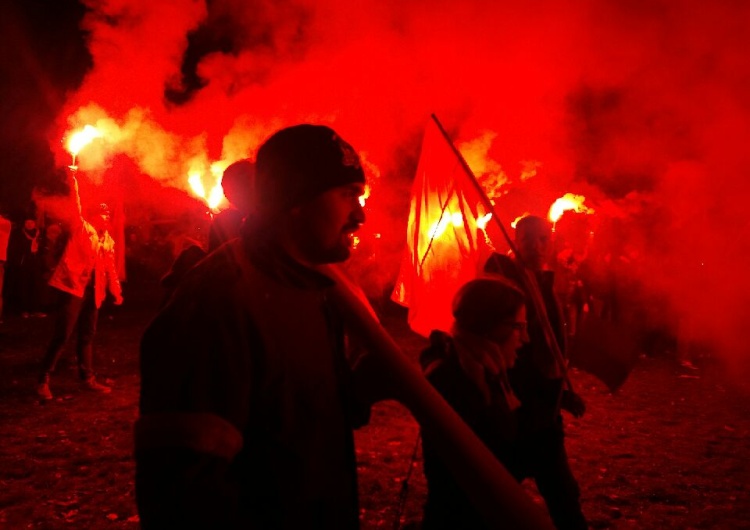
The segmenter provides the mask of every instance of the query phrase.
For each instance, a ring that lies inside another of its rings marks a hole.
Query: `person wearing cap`
[[[345,355],[342,322],[326,295],[334,283],[315,267],[345,261],[351,253],[353,235],[366,219],[358,198],[364,193],[365,176],[357,153],[328,126],[301,124],[277,131],[260,146],[255,163],[254,206],[243,227],[241,237],[225,243],[190,270],[142,337],[140,413],[134,428],[137,504],[142,528],[357,529],[359,516],[353,432],[363,410],[353,396],[352,371]]]
[[[528,303],[529,342],[519,349],[517,362],[509,372],[509,381],[522,404],[519,410],[519,445],[522,449],[518,456],[523,478],[533,478],[540,494],[544,499],[553,522],[558,529],[582,530],[588,528],[580,503],[580,490],[569,463],[564,441],[564,425],[561,411],[565,410],[579,418],[585,413],[585,403],[575,392],[565,387],[564,367],[559,364],[545,335],[542,325],[542,315],[538,314],[533,305]],[[517,222],[515,230],[515,245],[518,255],[512,256],[496,253],[490,256],[484,268],[485,272],[499,274],[523,286],[528,285],[522,280],[526,272],[535,275],[543,308],[563,357],[566,352],[565,322],[560,302],[554,290],[554,273],[548,265],[552,255],[552,226],[546,219],[535,216],[525,216]],[[531,294],[526,291],[527,299],[531,300]]]
[[[508,470],[515,475],[518,420],[517,415],[520,404],[509,383],[507,372],[515,362],[517,349],[527,342],[525,295],[515,284],[501,277],[479,277],[464,284],[454,297],[452,310],[454,322],[450,333],[434,329],[429,336],[430,344],[420,353],[420,363],[427,378],[430,382]],[[423,461],[428,490],[422,526],[425,530],[466,528],[477,529],[489,528],[433,448],[433,439],[423,432]]]
[[[54,399],[49,385],[50,378],[65,346],[73,334],[77,333],[76,351],[79,375],[84,388],[101,393],[109,393],[111,388],[97,381],[93,369],[93,342],[97,327],[98,311],[109,292],[113,297],[115,306],[123,303],[121,286],[117,274],[115,259],[115,243],[109,232],[110,210],[104,203],[88,208],[84,220],[76,177],[71,174],[70,181],[71,197],[74,210],[70,218],[70,235],[60,260],[47,284],[61,292],[53,334],[42,361],[36,394],[43,400]]]

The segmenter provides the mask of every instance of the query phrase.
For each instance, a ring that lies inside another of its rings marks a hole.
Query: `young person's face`
[[[489,338],[498,345],[503,356],[509,368],[513,366],[517,357],[516,353],[519,348],[529,341],[527,326],[527,318],[525,306],[521,306],[513,319],[508,321],[499,323],[497,327],[490,333]]]
[[[327,190],[303,204],[292,209],[291,213],[289,233],[295,256],[312,265],[345,261],[350,256],[353,243],[353,235],[365,221],[365,214],[359,198],[364,194],[364,184],[353,183]]]

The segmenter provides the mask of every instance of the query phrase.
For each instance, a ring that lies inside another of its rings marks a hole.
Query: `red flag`
[[[412,196],[407,231],[407,246],[392,297],[394,301],[409,308],[408,321],[411,328],[425,337],[434,329],[448,331],[452,322],[451,305],[452,299],[460,286],[478,275],[490,250],[486,243],[484,231],[478,224],[486,215],[479,192],[470,180],[455,154],[434,121],[430,120],[425,132],[416,176],[412,188]]]

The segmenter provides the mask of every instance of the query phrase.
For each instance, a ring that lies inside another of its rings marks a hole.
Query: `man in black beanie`
[[[135,426],[136,494],[142,528],[355,529],[359,527],[353,430],[363,409],[352,396],[351,369],[345,356],[342,324],[326,295],[333,282],[314,268],[318,265],[346,260],[350,255],[352,235],[366,219],[359,200],[364,191],[365,177],[357,153],[331,129],[323,126],[299,125],[276,132],[258,149],[253,204],[241,237],[222,246],[189,272],[167,305],[151,324],[142,338],[140,415]]]

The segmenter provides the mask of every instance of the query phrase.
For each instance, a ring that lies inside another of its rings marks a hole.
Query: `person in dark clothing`
[[[250,203],[253,197],[252,188],[255,176],[255,165],[250,161],[245,159],[232,163],[223,173],[221,184],[224,194],[231,206],[215,216],[209,230],[209,253],[225,242],[240,236],[242,224],[250,209]]]
[[[182,279],[187,273],[191,269],[201,260],[207,256],[206,251],[197,243],[189,243],[178,255],[172,264],[169,271],[160,279],[160,283],[164,290],[164,294],[160,308],[165,305],[176,289]]]
[[[19,225],[17,229],[12,231],[8,245],[8,253],[10,273],[10,280],[16,290],[15,299],[22,317],[27,318],[31,316],[42,316],[41,309],[41,280],[42,268],[39,251],[40,231],[33,215],[29,214],[24,219],[23,224]]]
[[[515,362],[517,349],[528,340],[523,292],[516,286],[502,277],[475,279],[465,284],[456,294],[453,304],[454,323],[450,334],[436,330],[430,334],[430,345],[420,354],[420,362],[427,378],[431,383],[508,470],[518,478],[520,471],[516,469],[517,461],[518,409],[520,405],[509,383],[507,371]],[[426,530],[447,529],[489,529],[433,448],[433,442],[429,436],[423,435],[424,470],[428,487],[428,493],[422,526]]]
[[[352,237],[366,218],[358,199],[364,192],[365,176],[357,153],[329,127],[305,124],[282,129],[270,137],[259,149],[256,162],[258,207],[244,225],[242,236],[224,244],[189,271],[170,300],[145,331],[141,344],[141,374],[140,415],[135,425],[136,497],[142,528],[170,528],[357,529],[359,516],[353,431],[365,411],[353,394],[352,371],[345,355],[345,338],[341,319],[327,297],[333,281],[316,269],[317,265],[345,261],[351,253]]]
[[[558,529],[584,529],[588,527],[580,506],[580,490],[569,464],[564,442],[564,432],[561,408],[580,418],[585,411],[585,405],[580,397],[571,390],[565,388],[565,366],[561,366],[546,338],[541,321],[544,316],[538,314],[532,302],[527,305],[530,341],[519,350],[517,363],[509,372],[510,384],[521,402],[519,413],[519,454],[520,478],[533,478],[541,495],[544,499],[552,519]],[[551,226],[544,218],[528,216],[518,221],[515,234],[516,249],[519,255],[511,257],[496,253],[490,256],[485,266],[485,272],[498,273],[526,288],[529,284],[523,280],[525,274],[533,274],[539,288],[544,310],[554,333],[555,339],[564,355],[566,342],[565,323],[559,302],[553,290],[554,274],[546,268],[551,255]],[[526,291],[527,299],[531,301],[532,293]]]

